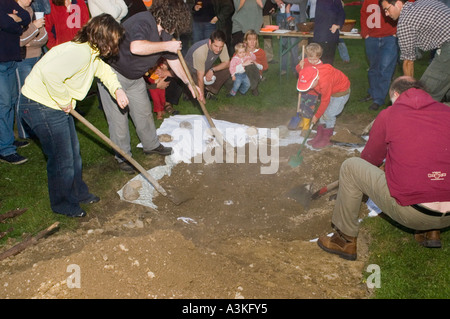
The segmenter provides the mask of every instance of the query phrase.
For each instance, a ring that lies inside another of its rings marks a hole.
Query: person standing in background
[[[23,32],[23,28],[29,25],[31,21],[29,13],[13,0],[0,0],[0,97],[0,160],[12,164],[22,164],[28,160],[17,153],[17,148],[14,144],[14,108],[17,102],[18,96],[17,78],[16,71],[18,61],[21,61],[20,46],[20,37]]]
[[[370,110],[377,110],[383,105],[388,94],[390,84],[397,65],[398,53],[399,49],[396,34],[396,28],[397,22],[388,17],[386,17],[377,0],[364,0],[360,13],[361,29],[361,35],[365,42],[365,47],[366,55],[369,63],[368,78],[369,86],[367,96],[360,100],[362,102],[374,101],[369,107]]]
[[[217,19],[216,24],[216,29],[223,31],[226,36],[226,44],[230,54],[231,41],[232,33],[232,18],[234,11],[234,6],[232,0],[212,0],[215,14]]]
[[[276,14],[277,4],[274,3],[270,0],[266,0],[266,2],[263,8],[263,26],[272,25],[272,17]],[[264,50],[266,54],[268,64],[277,63],[274,59],[273,47],[272,43],[273,37],[271,36],[263,36],[264,42]]]
[[[312,41],[321,45],[323,49],[322,62],[333,65],[340,34],[339,30],[343,25],[345,21],[345,12],[341,0],[317,0],[315,14],[314,35]]]
[[[216,17],[213,4],[211,0],[202,0],[195,3],[192,9],[193,23],[193,28],[192,32],[193,36],[193,42],[195,43],[201,40],[207,39],[216,28],[217,17]]]
[[[24,102],[25,97],[20,92],[26,78],[29,74],[42,55],[44,47],[48,40],[48,36],[44,26],[45,24],[45,19],[43,16],[38,19],[35,18],[35,14],[30,4],[31,4],[32,0],[17,0],[17,2],[22,8],[28,12],[32,20],[23,33],[20,38],[21,53],[23,60],[18,63],[16,72],[18,81],[19,97],[16,106],[16,122],[18,137],[22,139],[26,139],[29,138],[29,130],[23,122],[19,110],[20,104]],[[29,143],[26,141],[18,141],[15,143],[24,146]]]
[[[234,4],[235,11],[232,17],[232,37],[231,48],[234,53],[234,48],[236,44],[243,42],[244,38],[244,34],[249,30],[254,30],[258,32],[258,34],[263,24],[263,16],[262,11],[265,4],[266,0],[233,0]]]
[[[82,26],[86,24],[89,19],[89,11],[86,4],[83,0],[51,0],[51,10],[50,14],[44,16],[46,21],[45,26],[48,36],[47,48],[50,49],[59,44],[72,40]]]

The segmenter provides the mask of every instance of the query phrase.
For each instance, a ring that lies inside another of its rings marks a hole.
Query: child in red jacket
[[[322,148],[331,144],[330,139],[333,134],[336,118],[342,111],[349,98],[350,92],[350,82],[347,76],[340,71],[329,64],[317,64],[319,65],[306,67],[299,72],[299,79],[297,83],[297,90],[301,92],[308,92],[314,89],[321,97],[320,105],[311,120],[313,124],[319,122],[317,129],[317,135],[307,143],[316,148]]]
[[[151,85],[148,89],[150,95],[153,102],[153,110],[157,115],[157,120],[162,120],[165,114],[166,99],[165,96],[166,92],[165,89],[161,89],[156,87],[156,85]],[[156,84],[160,81],[164,81],[165,79],[159,77],[158,72],[159,70],[166,71],[168,70],[168,65],[166,61],[162,61],[162,62],[156,65],[153,69],[149,70],[149,75],[144,79],[150,84]]]

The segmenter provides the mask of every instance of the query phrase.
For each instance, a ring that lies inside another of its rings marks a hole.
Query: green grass
[[[415,298],[449,298],[450,294],[448,262],[450,235],[449,231],[442,233],[443,248],[433,250],[419,247],[414,241],[411,233],[380,218],[371,218],[364,221],[363,226],[368,230],[371,240],[369,264],[378,264],[381,272],[381,288],[373,288],[373,297],[394,299]],[[0,245],[4,245],[9,238],[14,238],[20,241],[24,234],[35,234],[56,221],[61,222],[61,230],[76,229],[79,221],[55,214],[51,211],[48,196],[45,158],[38,144],[32,142],[29,147],[20,150],[21,154],[29,158],[27,163],[17,166],[0,163],[0,214],[18,208],[27,208],[27,212],[21,216],[7,221],[0,225],[0,233],[12,227],[14,231],[0,241]],[[290,106],[295,107],[297,100],[296,79],[292,77],[279,81],[278,65],[271,65],[265,76],[267,80],[261,83],[259,96],[255,97],[249,94],[232,99],[226,99],[226,90],[221,90],[218,101],[208,101],[207,106],[210,114],[220,110],[224,104],[236,106],[257,112],[266,109],[275,109]],[[116,168],[112,151],[104,142],[81,123],[76,123],[81,147],[85,176],[90,185],[100,197],[111,192],[111,183],[119,184],[126,178]],[[375,117],[378,112],[367,110],[367,103],[358,103],[358,100],[366,95],[368,85],[367,76],[367,63],[365,55],[363,41],[354,39],[345,40],[352,62],[344,65],[337,53],[334,66],[341,70],[349,77],[352,84],[352,94],[343,113],[352,114],[371,113]],[[98,102],[95,95],[79,103],[79,110],[83,111],[88,120],[108,136],[108,127],[102,111],[98,107]],[[201,109],[189,102],[181,100],[177,108],[183,114],[202,114]],[[416,77],[420,77],[428,63],[428,54],[415,64]],[[359,27],[359,6],[346,6],[347,18],[357,18]],[[139,142],[135,130],[131,129],[132,146]],[[134,152],[137,161],[145,160],[141,152]],[[401,75],[401,69],[399,65],[395,76]],[[277,41],[273,41],[277,52]],[[162,121],[156,121],[158,127]]]

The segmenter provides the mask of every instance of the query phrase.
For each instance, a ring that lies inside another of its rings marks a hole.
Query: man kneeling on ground
[[[410,76],[403,76],[396,79],[392,84],[389,92],[393,105],[380,112],[375,121],[371,130],[368,143],[361,154],[361,158],[351,158],[344,161],[340,170],[338,194],[332,217],[332,222],[336,230],[332,237],[323,236],[319,238],[318,245],[327,252],[336,254],[345,259],[355,260],[357,256],[357,238],[359,227],[359,211],[364,193],[388,216],[402,225],[416,231],[415,238],[424,247],[441,247],[439,230],[450,226],[450,131],[447,126],[450,121],[450,108],[444,104],[434,101],[419,82]],[[385,161],[384,170],[379,168]]]

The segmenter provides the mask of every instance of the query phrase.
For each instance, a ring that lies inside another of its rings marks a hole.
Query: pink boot
[[[322,132],[321,138],[318,141],[311,145],[315,148],[318,149],[319,149],[323,148],[327,146],[331,145],[330,140],[330,139],[333,135],[334,128],[327,128],[323,127]]]
[[[320,140],[323,133],[323,128],[325,128],[321,125],[318,125],[317,128],[317,132],[315,137],[308,141],[307,140],[307,144],[312,146]]]

